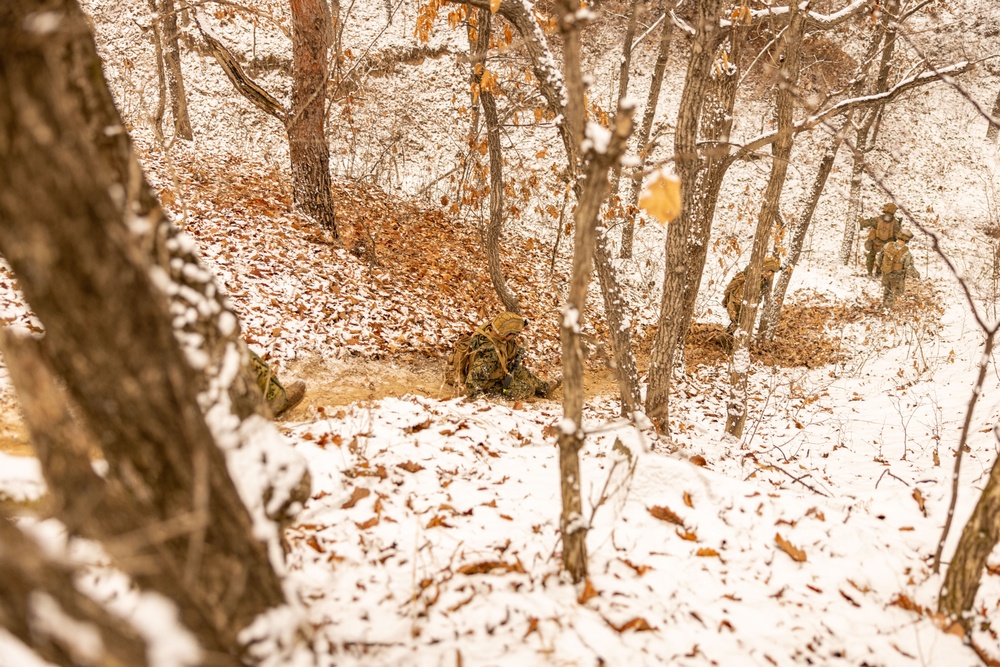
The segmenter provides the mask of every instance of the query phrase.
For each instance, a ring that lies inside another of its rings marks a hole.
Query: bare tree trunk
[[[840,126],[824,154],[811,190],[800,203],[801,214],[792,231],[787,259],[782,270],[777,275],[772,295],[763,314],[758,335],[761,340],[769,341],[773,340],[791,276],[800,258],[804,241],[820,197],[823,192],[834,163],[839,148],[842,143],[842,133],[846,127],[845,121]]]
[[[193,140],[193,132],[189,115],[181,63],[179,43],[179,31],[177,23],[177,16],[173,0],[159,0],[159,5],[157,10],[162,21],[162,38],[168,85],[170,92],[171,109],[174,122],[175,136],[188,141]]]
[[[108,667],[143,667],[148,664],[146,643],[136,630],[124,619],[111,614],[92,599],[77,590],[75,580],[79,573],[62,561],[54,560],[33,540],[22,533],[5,516],[0,515],[0,597],[0,616],[6,629],[46,661],[66,667],[77,667],[81,665],[100,665]],[[64,619],[72,619],[88,629],[90,634],[85,637],[78,631],[72,633],[65,623],[44,622],[55,614],[50,609],[58,610]],[[230,661],[226,664],[238,665],[238,661]]]
[[[473,87],[477,91],[487,130],[487,138],[490,166],[490,219],[487,226],[485,247],[487,258],[488,271],[494,288],[506,311],[520,314],[521,310],[517,297],[508,286],[500,258],[500,239],[504,218],[504,206],[503,161],[500,140],[500,130],[496,102],[489,86],[483,87],[482,83],[491,32],[491,12],[487,9],[478,9],[478,32],[471,61]]]
[[[971,622],[967,615],[972,609],[987,560],[1000,539],[1000,456],[993,466],[985,488],[964,528],[954,555],[948,567],[939,597],[939,611],[952,619],[957,620],[969,631]],[[977,380],[966,414],[961,438],[957,448],[955,467],[953,475],[953,491],[946,522],[934,559],[934,572],[938,570],[942,552],[953,518],[961,460],[974,409],[980,395],[993,350],[996,332],[995,328],[986,332],[985,347],[981,358]]]
[[[196,389],[206,379],[192,370],[185,353],[196,358],[205,351],[192,340],[183,349],[174,333],[165,290],[170,276],[156,267],[155,233],[164,217],[128,148],[127,134],[106,130],[121,127],[83,12],[73,1],[10,0],[0,6],[0,135],[0,168],[0,184],[0,251],[13,269],[27,302],[46,328],[37,355],[64,384],[79,416],[79,423],[98,445],[109,467],[104,483],[96,480],[76,449],[48,455],[50,478],[85,482],[89,488],[60,491],[64,498],[78,493],[96,508],[113,502],[114,511],[67,516],[82,532],[100,538],[112,553],[129,555],[116,563],[144,590],[156,591],[176,602],[181,620],[206,652],[223,664],[235,664],[244,649],[239,635],[261,615],[285,604],[284,592],[270,558],[282,558],[275,524],[270,543],[259,542],[262,514],[250,515],[229,475],[226,460],[203,413]],[[72,429],[35,416],[28,419],[33,441],[48,441],[54,453]],[[31,16],[43,11],[59,11],[62,20],[56,29],[40,33],[21,30]],[[238,322],[214,310],[215,328],[238,336]],[[234,423],[221,420],[219,435],[238,441]],[[196,278],[217,292],[208,273]],[[40,414],[66,419],[50,407]],[[219,383],[214,390],[223,396],[230,388]],[[240,362],[238,356],[229,358],[230,370]]]
[[[993,120],[989,122],[986,134],[986,140],[989,144],[995,142],[1000,132],[1000,91],[998,91],[997,97],[992,109],[991,114]]]
[[[742,435],[747,413],[746,398],[747,385],[750,368],[749,346],[751,333],[755,324],[761,288],[761,269],[766,256],[772,228],[779,211],[781,194],[785,181],[793,144],[794,103],[799,75],[801,43],[806,23],[806,14],[794,3],[789,5],[790,22],[779,44],[778,60],[785,56],[779,72],[776,105],[778,138],[772,145],[772,164],[768,183],[765,190],[744,285],[744,295],[738,324],[734,333],[732,351],[730,357],[730,393],[727,409],[726,433],[738,438]]]
[[[641,397],[635,360],[631,343],[631,326],[627,312],[628,304],[622,290],[611,259],[612,255],[606,226],[599,220],[595,238],[595,260],[606,317],[608,322],[614,361],[613,367],[619,387],[622,416],[631,417],[641,405]],[[621,106],[621,100],[627,98],[632,48],[635,33],[637,0],[633,0],[628,24],[625,36],[619,76],[619,85],[616,105]],[[622,166],[617,160],[612,167],[609,190],[613,197],[617,193]],[[609,210],[614,210],[618,206],[613,202],[609,202]]]
[[[864,155],[871,151],[875,144],[872,129],[884,110],[885,103],[878,103],[864,109],[856,132],[854,159],[851,175],[848,211],[841,248],[841,261],[845,266],[851,261],[851,251],[854,244],[854,236],[858,231],[858,221],[863,212],[861,198],[864,169]],[[875,94],[885,92],[889,88],[888,77],[896,39],[897,29],[895,21],[899,10],[899,0],[888,0],[880,25],[879,35],[883,44],[879,71],[871,93]]]
[[[706,194],[699,186],[706,167],[698,148],[699,128],[706,99],[713,88],[712,73],[717,47],[725,35],[718,24],[724,4],[721,0],[707,0],[697,4],[697,13],[693,25],[697,32],[691,44],[691,54],[679,108],[675,136],[675,166],[682,185],[682,207],[680,217],[668,226],[665,251],[666,262],[660,320],[650,358],[646,404],[646,413],[666,423],[670,378],[674,363],[674,355],[681,334],[686,291],[693,277],[689,275],[685,254],[689,235],[696,235],[697,220],[705,215],[701,210]]]
[[[669,59],[673,28],[671,15],[676,4],[675,0],[667,0],[663,5],[664,18],[661,28],[659,47],[649,88],[643,117],[637,135],[641,164],[635,167],[629,182],[630,186],[628,199],[623,208],[624,214],[620,252],[619,256],[624,259],[631,258],[633,250],[635,218],[638,211],[638,201],[645,169],[650,151],[649,140],[667,63]]]
[[[293,183],[294,202],[307,214],[333,233],[335,238],[338,234],[329,165],[329,146],[325,133],[325,108],[328,64],[327,49],[331,31],[329,8],[324,0],[290,0],[293,28],[293,79],[291,109],[286,126],[288,137]]]

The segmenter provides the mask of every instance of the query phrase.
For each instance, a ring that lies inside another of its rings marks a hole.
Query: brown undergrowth
[[[751,344],[751,355],[754,360],[767,366],[812,368],[846,361],[853,352],[853,344],[846,343],[841,334],[846,326],[866,321],[875,328],[904,320],[918,327],[934,327],[943,313],[943,306],[927,281],[911,281],[905,294],[899,298],[891,309],[884,309],[880,299],[869,298],[855,303],[833,304],[815,292],[803,291],[798,294],[796,302],[783,307],[777,330],[772,341]],[[688,336],[685,349],[685,365],[688,373],[700,366],[714,366],[727,362],[732,339],[721,325],[712,323],[694,323]]]

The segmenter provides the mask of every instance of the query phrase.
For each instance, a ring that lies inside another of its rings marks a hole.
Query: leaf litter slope
[[[790,368],[758,366],[750,398],[752,421],[742,444],[721,438],[726,393],[724,352],[716,335],[688,349],[689,375],[678,383],[671,442],[618,423],[608,381],[588,407],[588,445],[583,454],[584,494],[592,504],[607,496],[593,520],[591,580],[578,590],[558,577],[556,434],[560,413],[557,404],[511,405],[452,400],[438,379],[449,344],[496,308],[476,233],[434,211],[359,186],[337,190],[345,238],[340,245],[289,212],[290,188],[282,173],[213,150],[200,154],[176,146],[171,160],[149,151],[142,158],[167,204],[195,237],[241,315],[250,343],[269,353],[282,373],[311,380],[311,398],[283,424],[310,464],[315,484],[312,498],[294,531],[291,564],[319,639],[328,643],[330,664],[588,664],[971,665],[980,662],[958,639],[939,630],[930,614],[939,582],[927,567],[946,511],[950,456],[967,396],[974,347],[959,308],[921,322],[877,311],[878,288],[849,277],[844,289],[864,296],[828,304],[796,301],[788,335],[780,338]],[[558,366],[557,327],[561,283],[548,280],[548,251],[511,231],[508,274],[535,323],[526,336],[537,368],[554,373]],[[998,410],[987,400],[977,421],[962,490],[979,488],[995,450],[988,428]],[[988,575],[977,605],[977,643],[996,646],[998,576]],[[917,349],[934,336],[940,364],[953,344],[952,365],[921,370]],[[808,285],[843,277],[830,265],[802,272]],[[640,457],[631,486],[616,436]],[[604,339],[598,315],[593,334]]]
[[[302,577],[313,621],[338,653],[339,664],[440,664],[460,658],[472,664],[561,663],[732,664],[736,656],[762,664],[975,664],[958,639],[939,630],[931,613],[938,580],[927,570],[946,496],[945,472],[926,472],[934,452],[915,443],[904,462],[887,442],[865,447],[861,429],[832,407],[843,388],[807,377],[809,366],[831,376],[858,372],[840,341],[870,331],[872,345],[889,351],[884,329],[913,327],[909,320],[877,319],[877,293],[844,306],[809,297],[791,306],[780,344],[759,353],[775,365],[762,367],[750,403],[762,411],[748,442],[716,445],[724,418],[724,353],[717,339],[691,345],[706,356],[679,385],[672,443],[618,422],[611,390],[589,407],[590,442],[584,453],[584,487],[592,503],[602,503],[593,523],[591,580],[581,592],[559,579],[557,456],[553,443],[561,413],[554,402],[511,405],[453,399],[441,382],[441,360],[452,340],[490,313],[495,302],[476,235],[443,215],[369,189],[340,189],[344,238],[335,243],[321,230],[287,212],[287,196],[269,202],[267,192],[288,192],[280,176],[252,174],[225,191],[191,181],[186,229],[199,239],[242,315],[250,340],[319,382],[315,400],[284,424],[309,460],[315,483],[313,498],[292,532],[294,572]],[[558,291],[547,278],[547,253],[525,243],[517,248],[516,285],[532,318],[552,325],[532,327],[529,339],[542,370],[556,369]],[[630,486],[616,437],[642,456]],[[937,325],[941,315],[932,293],[907,297]],[[790,382],[781,366],[805,366]],[[313,355],[354,358],[344,366]],[[900,396],[915,379],[899,378]],[[822,332],[842,330],[837,340]]]

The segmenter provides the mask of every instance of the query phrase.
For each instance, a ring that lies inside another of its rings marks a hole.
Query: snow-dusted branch
[[[812,11],[806,12],[806,29],[810,31],[829,29],[848,21],[876,4],[876,0],[855,0],[839,11],[829,14],[822,14]],[[755,24],[765,20],[782,19],[788,19],[791,15],[791,7],[787,6],[780,7],[770,7],[766,9],[758,9],[748,10],[751,24]],[[805,10],[809,3],[803,2],[799,4],[798,10]],[[730,21],[723,20],[719,25],[730,26]]]
[[[834,117],[855,109],[887,103],[910,89],[938,81],[946,81],[952,77],[968,72],[974,68],[974,63],[963,61],[947,67],[920,74],[901,81],[886,92],[843,100],[823,111],[801,121],[794,126],[793,133],[798,133],[810,130]],[[730,163],[746,156],[778,140],[779,133],[776,131],[750,140],[727,158]]]
[[[213,33],[204,14],[202,9],[195,13],[195,22],[207,46],[239,93],[256,106],[266,113],[275,117],[284,125],[286,121],[286,111],[279,101],[269,94],[246,73],[232,54]]]

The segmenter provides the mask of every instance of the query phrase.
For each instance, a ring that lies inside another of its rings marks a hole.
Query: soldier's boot
[[[306,386],[303,381],[295,381],[274,394],[268,401],[268,405],[276,418],[287,412],[299,404],[304,398]]]
[[[547,382],[543,382],[537,393],[540,396],[544,398],[548,398],[562,385],[563,381],[562,376],[558,376],[558,377]]]

